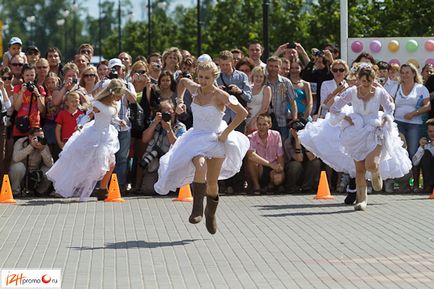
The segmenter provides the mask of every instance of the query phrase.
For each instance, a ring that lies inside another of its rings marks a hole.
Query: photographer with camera
[[[36,71],[33,65],[25,64],[23,67],[21,76],[23,80],[23,84],[16,85],[13,90],[14,94],[13,102],[13,106],[17,113],[12,133],[14,140],[28,135],[30,128],[36,127],[40,127],[40,113],[45,111],[45,91],[43,87],[35,84]]]
[[[284,143],[286,161],[285,172],[287,177],[285,187],[287,191],[291,194],[300,192],[309,194],[316,193],[318,186],[320,176],[321,162],[314,154],[306,149],[300,142],[297,132],[303,129],[306,125],[301,121],[295,121],[290,126],[290,136]]]
[[[412,159],[414,167],[420,165],[422,170],[423,180],[423,193],[429,194],[433,191],[434,187],[434,148],[433,144],[434,140],[434,117],[426,121],[427,129],[427,137],[422,137],[419,141],[420,146],[414,155]]]
[[[43,131],[40,127],[30,128],[29,136],[20,138],[14,143],[13,158],[13,162],[10,168],[10,177],[12,190],[14,195],[19,195],[21,192],[21,186],[23,181],[25,181],[25,189],[28,191],[32,191],[38,195],[42,195],[46,193],[50,186],[50,183],[46,177],[46,173],[53,164],[53,159],[45,139]]]
[[[169,100],[164,100],[160,102],[160,108],[151,124],[142,134],[142,141],[146,146],[146,150],[142,157],[140,164],[142,175],[141,193],[147,195],[151,195],[155,193],[153,184],[157,181],[158,177],[159,159],[163,155],[169,150],[170,146],[174,144],[178,137],[187,131],[185,125],[177,120],[173,103]]]
[[[333,75],[330,70],[330,66],[334,59],[333,58],[332,53],[328,50],[320,50],[313,47],[312,52],[313,59],[311,60],[304,49],[301,44],[297,43],[296,48],[300,56],[307,65],[305,67],[302,71],[301,76],[303,80],[313,83],[316,83],[316,93],[313,99],[313,104],[312,115],[317,114],[320,106],[321,92],[321,86],[324,81],[333,79]]]
[[[75,63],[69,62],[63,66],[63,80],[62,84],[58,89],[53,92],[53,105],[58,106],[62,105],[65,99],[64,99],[66,94],[73,91],[80,93],[80,104],[85,106],[90,103],[90,99],[86,96],[87,92],[85,88],[80,86],[78,76],[79,78],[79,69]]]
[[[231,52],[227,50],[225,50],[219,53],[219,64],[221,72],[216,81],[219,88],[231,95],[235,96],[243,107],[247,107],[247,103],[251,102],[252,97],[252,93],[248,78],[246,74],[240,71],[234,69],[233,64],[233,56]],[[236,114],[227,107],[223,118],[228,124],[234,119]],[[244,121],[235,129],[243,133],[244,133],[245,129],[246,122]]]

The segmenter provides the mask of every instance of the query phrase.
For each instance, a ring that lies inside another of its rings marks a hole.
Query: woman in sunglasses
[[[85,89],[87,100],[92,101],[94,97],[93,96],[94,92],[95,94],[95,89],[96,83],[98,83],[100,79],[99,78],[96,67],[95,67],[91,65],[90,66],[86,66],[83,70],[80,76],[80,79],[79,86]]]
[[[333,75],[333,80],[328,80],[323,82],[321,88],[321,95],[320,116],[323,117],[328,111],[328,109],[333,102],[334,98],[342,93],[349,86],[345,79],[348,74],[349,70],[347,63],[344,60],[338,59],[333,61],[331,65],[331,71]]]

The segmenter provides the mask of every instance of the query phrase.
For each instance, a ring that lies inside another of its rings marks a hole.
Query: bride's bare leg
[[[215,215],[219,200],[218,189],[218,177],[219,177],[224,158],[214,158],[212,159],[207,159],[207,173],[206,177],[207,181],[207,202],[205,210],[206,225],[207,229],[210,234],[215,234],[217,230],[217,227]]]

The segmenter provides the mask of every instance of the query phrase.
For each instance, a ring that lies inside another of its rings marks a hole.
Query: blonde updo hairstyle
[[[199,62],[197,66],[197,73],[199,73],[199,71],[211,70],[212,73],[215,79],[219,76],[220,72],[220,70],[216,64],[212,61],[206,61],[202,62]]]
[[[107,105],[111,105],[113,101],[113,98],[116,97],[123,95],[125,92],[125,85],[123,81],[119,79],[112,79],[109,83],[107,87],[102,90],[95,98],[97,100]]]

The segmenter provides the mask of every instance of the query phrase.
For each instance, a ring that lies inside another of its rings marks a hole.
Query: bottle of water
[[[423,95],[420,95],[417,100],[416,105],[416,109],[418,109],[422,107],[423,103]]]

